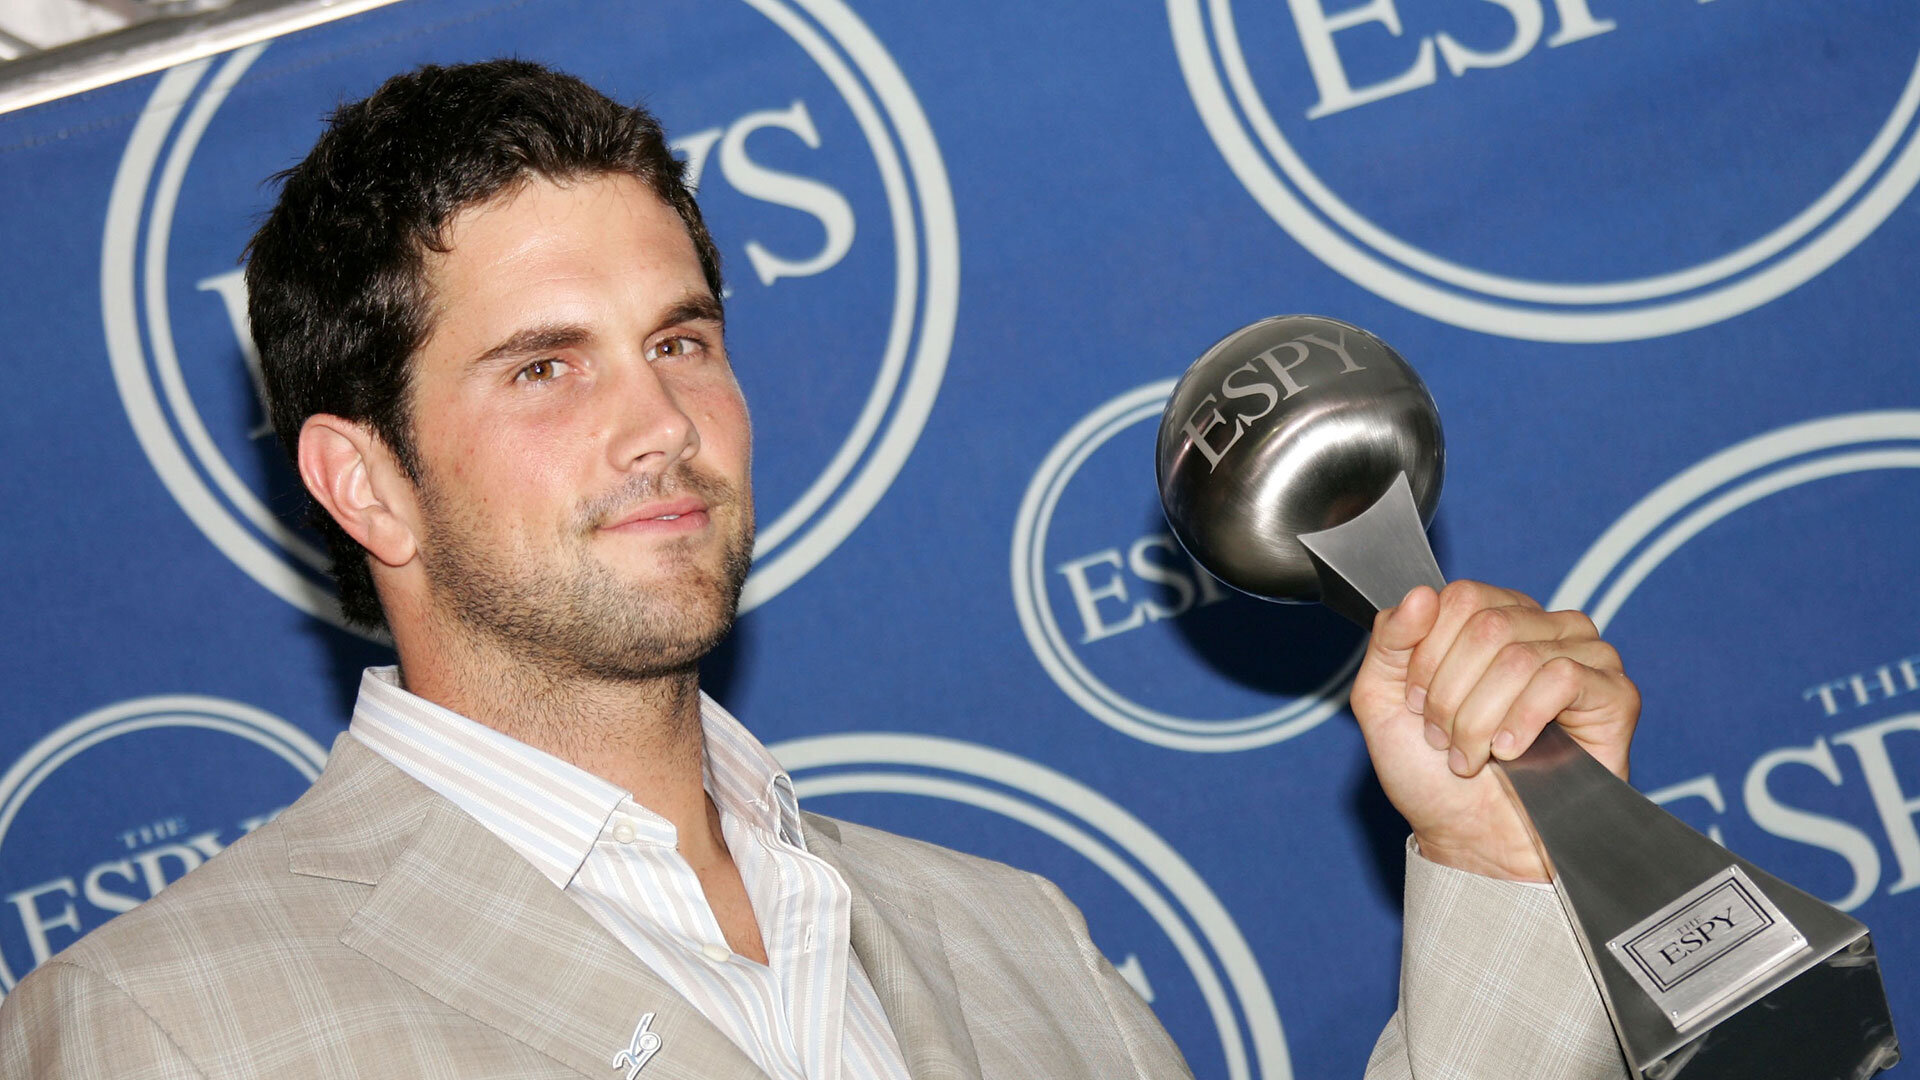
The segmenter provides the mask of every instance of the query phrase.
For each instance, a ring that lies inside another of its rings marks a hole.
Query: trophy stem
[[[1864,924],[1737,857],[1648,800],[1592,757],[1557,724],[1549,724],[1525,753],[1495,769],[1533,835],[1596,983],[1632,1074],[1645,1080],[1741,1080],[1761,1076],[1786,1080],[1864,1080],[1900,1060],[1875,951]],[[1343,525],[1297,537],[1313,558],[1325,602],[1363,627],[1417,585],[1444,586],[1404,472],[1372,506]]]
[[[1297,537],[1314,561],[1321,584],[1321,601],[1367,630],[1378,611],[1398,604],[1412,588],[1424,584],[1438,590],[1447,583],[1430,548],[1406,472],[1401,472],[1381,497],[1359,515],[1338,526]]]

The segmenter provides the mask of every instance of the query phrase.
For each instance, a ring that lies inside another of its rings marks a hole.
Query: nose
[[[608,450],[612,466],[620,472],[641,471],[660,476],[675,465],[696,455],[700,447],[699,430],[667,381],[654,366],[643,359],[629,366],[608,390],[606,404],[612,414],[609,426]]]

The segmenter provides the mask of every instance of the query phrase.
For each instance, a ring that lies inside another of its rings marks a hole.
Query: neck
[[[405,689],[613,783],[631,793],[636,802],[667,819],[679,831],[681,851],[690,858],[723,842],[703,784],[704,744],[699,708],[698,672],[691,666],[645,677],[615,678],[583,672],[576,666],[550,658],[531,660],[465,634],[436,634],[421,640],[396,637]]]

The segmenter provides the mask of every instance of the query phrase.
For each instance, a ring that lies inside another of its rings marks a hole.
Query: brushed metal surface
[[[1643,1080],[1860,1080],[1892,1067],[1901,1059],[1872,939],[1862,936],[1845,949],[1797,975],[1746,1008],[1726,1017],[1677,1051],[1638,1070]]]
[[[1366,628],[1379,610],[1397,605],[1413,587],[1424,584],[1438,590],[1446,584],[1426,537],[1408,478],[1402,472],[1375,504],[1348,522],[1315,533],[1301,534],[1297,539],[1313,558],[1321,580],[1321,601]]]
[[[1493,767],[1525,818],[1599,989],[1629,1069],[1643,1080],[1863,1080],[1899,1061],[1899,1051],[1872,942],[1860,922],[1741,859],[1661,809],[1594,759],[1557,724],[1549,723],[1525,754]],[[1364,627],[1416,585],[1445,584],[1426,538],[1444,468],[1440,421],[1425,387],[1398,354],[1370,334],[1337,320],[1285,315],[1255,323],[1221,340],[1189,368],[1168,400],[1155,452],[1163,508],[1177,538],[1203,567],[1236,589],[1269,599],[1325,602]],[[1716,964],[1711,993],[1654,997],[1607,947],[1656,926],[1724,880],[1757,888],[1754,908],[1790,924],[1771,936],[1727,948]]]
[[[1737,866],[1730,865],[1710,875],[1695,888],[1646,915],[1638,924],[1605,943],[1608,956],[1622,966],[1682,1034],[1691,1031],[1710,1012],[1767,979],[1776,968],[1794,960],[1810,946],[1768,896]]]
[[[1292,315],[1263,319],[1221,339],[1190,366],[1171,396],[1157,439],[1156,469],[1163,505],[1175,536],[1213,574],[1236,589],[1267,599],[1313,603],[1321,598],[1321,579],[1299,536],[1344,524],[1374,504],[1404,472],[1423,523],[1431,521],[1444,473],[1444,444],[1437,410],[1423,382],[1396,352],[1375,336],[1350,324],[1318,316]]]
[[[1898,1044],[1866,928],[1860,922],[1726,850],[1650,801],[1594,759],[1557,724],[1548,724],[1528,752],[1502,766],[1498,774],[1520,805],[1599,988],[1629,1067],[1647,1080],[1742,1080],[1764,1077],[1780,1080],[1860,1080],[1898,1061]],[[1604,946],[1727,867],[1738,867],[1806,940],[1807,948],[1782,965],[1755,973],[1741,988],[1680,1028]],[[1804,997],[1808,985],[1846,983],[1850,1011],[1787,1005]],[[1755,1039],[1777,1049],[1756,1059]],[[1749,1071],[1754,1060],[1768,1061],[1769,1069]],[[1745,1032],[1741,1040],[1730,1040],[1729,1031]]]
[[[199,10],[135,23],[115,32],[27,55],[0,66],[0,115],[232,50],[393,3],[399,0],[238,0],[229,7],[210,11]]]

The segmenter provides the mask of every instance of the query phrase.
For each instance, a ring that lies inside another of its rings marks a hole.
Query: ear
[[[396,568],[412,561],[417,551],[412,483],[387,446],[365,425],[327,414],[310,415],[301,429],[297,455],[300,475],[307,490],[343,530],[383,564]]]

